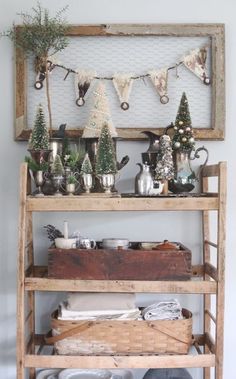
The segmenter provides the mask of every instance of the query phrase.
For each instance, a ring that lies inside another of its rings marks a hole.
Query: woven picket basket
[[[63,321],[57,319],[57,312],[54,312],[51,319],[52,337],[46,338],[46,342],[54,345],[57,354],[64,355],[96,355],[113,354],[117,355],[140,354],[187,354],[192,342],[192,315],[190,311],[183,309],[184,320],[162,320],[158,321],[130,320],[79,321]]]

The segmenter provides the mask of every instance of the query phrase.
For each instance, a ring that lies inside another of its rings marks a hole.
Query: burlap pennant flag
[[[156,70],[152,70],[148,72],[149,75],[151,80],[160,96],[160,101],[162,104],[166,104],[169,102],[169,98],[167,93],[168,79],[168,69],[166,68],[161,68],[163,69]]]

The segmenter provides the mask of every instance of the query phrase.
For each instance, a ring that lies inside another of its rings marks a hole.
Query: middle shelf
[[[34,266],[27,270],[25,281],[25,289],[28,291],[59,291],[102,292],[125,292],[148,293],[166,293],[207,294],[215,294],[217,289],[217,282],[213,280],[205,280],[201,277],[196,277],[203,272],[203,266],[193,266],[193,275],[191,280],[185,281],[151,281],[117,280],[96,280],[54,279],[48,278],[47,266]]]

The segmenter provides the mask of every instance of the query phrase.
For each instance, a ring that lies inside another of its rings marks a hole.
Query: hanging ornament
[[[43,60],[39,58],[36,58],[35,63],[35,69],[37,73],[36,78],[34,85],[35,89],[39,90],[43,88],[43,82],[46,76],[46,68],[45,61],[41,61]],[[51,73],[54,68],[58,65],[60,65],[60,64],[57,59],[53,56],[49,56],[47,59],[47,67],[48,73]]]
[[[169,102],[169,98],[167,94],[168,74],[168,69],[164,68],[163,69],[157,70],[152,70],[147,73],[149,74],[151,80],[154,85],[160,96],[160,101],[162,104],[166,104]]]
[[[117,73],[116,75],[115,73],[112,80],[120,101],[120,107],[124,110],[128,110],[129,108],[129,98],[133,83],[133,79],[132,74],[121,74]]]
[[[189,54],[183,57],[183,61],[184,65],[198,77],[202,80],[204,84],[209,85],[211,81],[210,80],[209,75],[208,77],[206,67],[207,51],[205,47],[204,48],[192,50]]]
[[[76,100],[76,105],[80,107],[84,105],[86,103],[85,102],[84,98],[89,88],[92,81],[96,75],[96,73],[95,71],[91,71],[83,70],[78,69],[76,74],[75,77]]]
[[[184,130],[183,129],[179,129],[179,134],[183,134],[184,132]]]

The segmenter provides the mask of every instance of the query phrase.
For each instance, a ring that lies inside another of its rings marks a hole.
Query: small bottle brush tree
[[[57,154],[55,157],[54,161],[51,168],[51,173],[55,176],[63,176],[64,174],[64,168],[61,160],[60,155]]]
[[[175,152],[176,151],[186,152],[190,152],[195,149],[194,148],[195,142],[191,120],[189,109],[188,101],[185,92],[183,92],[181,100],[176,118],[175,123],[174,130],[174,134],[172,140],[172,146]]]
[[[30,150],[36,150],[34,151],[45,150],[49,150],[49,135],[48,128],[47,128],[44,114],[42,105],[40,103],[39,105],[36,114],[35,120],[34,122],[34,126],[31,133],[28,146]]]
[[[160,139],[160,156],[161,158],[157,162],[155,171],[156,173],[156,179],[163,180],[169,180],[173,178],[174,176],[174,169],[172,152],[171,141],[170,137],[167,135],[163,135]]]
[[[54,17],[50,17],[48,9],[43,8],[38,1],[36,8],[32,7],[32,15],[27,13],[20,13],[22,20],[22,26],[17,27],[13,24],[13,28],[2,34],[9,37],[14,42],[16,47],[21,49],[26,56],[33,54],[38,72],[41,67],[45,67],[46,94],[48,107],[49,121],[49,129],[51,135],[52,127],[52,122],[51,107],[49,87],[49,75],[47,62],[49,57],[62,50],[68,45],[68,39],[65,35],[68,29],[68,24],[62,17],[62,15],[68,7],[66,7],[58,11]]]
[[[83,161],[81,167],[81,173],[84,174],[92,174],[93,172],[93,171],[90,159],[88,155],[88,153],[86,153]]]
[[[102,128],[101,133],[99,139],[97,154],[96,158],[95,169],[96,174],[100,175],[107,174],[114,174],[117,172],[116,157],[113,141],[110,132],[109,128],[107,124],[104,124]]]

